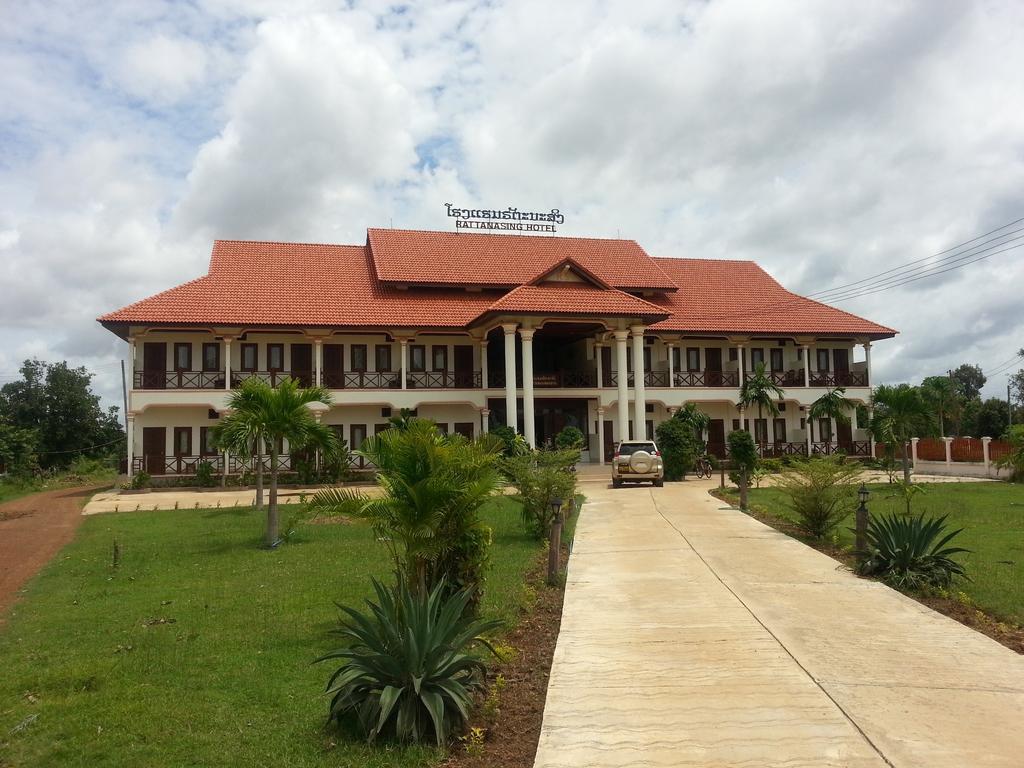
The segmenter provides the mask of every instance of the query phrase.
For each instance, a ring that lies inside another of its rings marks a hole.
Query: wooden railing
[[[443,371],[413,372],[409,371],[406,375],[407,388],[412,389],[477,389],[481,387],[482,373],[477,371],[469,372],[447,372]]]
[[[851,386],[860,387],[868,387],[868,377],[866,372],[849,371],[845,372],[811,371],[809,377],[811,387],[847,387]],[[802,386],[802,374],[801,384],[792,386]]]
[[[204,371],[161,371],[139,370],[134,372],[133,385],[135,389],[176,389],[199,390],[224,389],[225,385],[225,375],[223,371],[210,372]]]
[[[870,441],[846,441],[841,443],[837,442],[811,442],[811,456],[824,456],[840,454],[852,457],[870,458]],[[781,458],[795,456],[807,457],[808,453],[806,442],[764,442],[755,444],[759,456],[763,458]],[[728,450],[725,444],[708,443],[707,447],[708,453],[719,458],[728,457]]]
[[[310,386],[313,381],[313,371],[242,371],[232,371],[232,386],[238,386],[247,379],[256,378],[261,380],[273,387],[278,385],[288,378],[295,378],[301,386]]]
[[[738,372],[730,372],[706,370],[702,371],[677,371],[674,375],[674,383],[676,387],[705,387],[709,388],[720,387],[739,387],[739,381]]]
[[[139,456],[133,457],[133,472],[144,471],[152,475],[195,475],[201,463],[209,463],[217,473],[223,472],[223,456],[218,454],[211,455],[191,456]]]
[[[401,374],[393,372],[368,372],[352,371],[348,372],[322,373],[323,386],[330,389],[399,389],[401,385]]]

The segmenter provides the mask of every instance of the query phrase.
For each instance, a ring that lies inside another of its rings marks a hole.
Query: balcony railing
[[[135,389],[177,389],[198,390],[223,389],[225,385],[225,373],[221,371],[210,372],[204,371],[159,371],[143,370],[134,372],[133,383]]]
[[[841,453],[847,456],[868,458],[871,454],[869,441],[847,441],[839,442],[811,442],[811,456],[826,456]],[[781,458],[793,456],[801,456],[806,457],[808,453],[806,440],[801,442],[764,442],[755,444],[759,456],[763,458]],[[707,447],[708,454],[721,458],[728,458],[728,449],[724,443],[717,443],[708,442]]]
[[[851,386],[858,387],[864,387],[868,386],[868,377],[866,372],[849,371],[845,372],[813,371],[810,374],[810,385],[814,387],[847,387]]]
[[[352,371],[346,372],[322,373],[322,381],[324,386],[331,389],[399,389],[401,385],[401,373],[387,372],[368,372]]]
[[[702,371],[677,371],[674,375],[674,382],[676,387],[704,387],[708,388],[723,387],[739,387],[739,381],[738,372],[732,372],[706,370]]]
[[[216,473],[223,472],[223,456],[218,454],[211,455],[191,456],[139,456],[133,457],[133,472],[144,471],[151,475],[193,475],[197,472],[199,465],[205,462],[210,464]]]
[[[482,387],[482,375],[480,371],[462,372],[426,371],[410,372],[406,374],[407,389],[477,389]]]
[[[238,386],[247,379],[256,378],[261,380],[273,387],[278,385],[289,378],[294,378],[302,386],[311,386],[313,382],[313,371],[287,371],[283,370],[265,371],[243,371],[232,372],[232,386]]]

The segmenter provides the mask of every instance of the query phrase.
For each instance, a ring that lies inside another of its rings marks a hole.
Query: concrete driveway
[[[710,482],[690,481],[661,488],[631,487],[616,490],[589,483],[571,558],[561,631],[556,647],[535,766],[541,768],[594,766],[786,766],[926,766],[931,767],[1024,766],[1024,658],[985,637],[877,583],[857,579],[831,559],[709,497]]]

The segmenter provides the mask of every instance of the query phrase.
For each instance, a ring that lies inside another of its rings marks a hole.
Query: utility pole
[[[1008,382],[1007,387],[1008,418],[1009,427],[1013,425],[1013,407],[1011,397],[1011,386]]]

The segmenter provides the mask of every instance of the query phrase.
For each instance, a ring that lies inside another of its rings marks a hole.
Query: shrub
[[[757,465],[758,458],[756,446],[750,433],[744,430],[736,430],[729,433],[727,440],[730,458],[735,468],[737,484],[740,491],[740,508],[745,512],[748,508],[748,490],[750,477]],[[730,473],[730,478],[734,477]]]
[[[502,469],[518,492],[516,499],[522,504],[522,516],[524,524],[531,535],[540,538],[547,536],[554,516],[552,504],[555,499],[570,500],[575,496],[576,478],[570,468],[580,458],[577,450],[563,451],[538,451],[527,455],[507,458],[502,461]]]
[[[584,435],[581,430],[573,426],[566,426],[557,435],[555,439],[555,447],[560,450],[570,450],[568,449],[581,450],[584,446]]]
[[[209,461],[201,461],[196,468],[195,483],[201,487],[213,487],[216,483],[216,479],[214,475],[214,467]]]
[[[946,533],[945,517],[925,519],[923,514],[915,517],[892,514],[870,520],[867,529],[868,555],[858,568],[859,573],[878,577],[893,586],[901,589],[948,588],[956,576],[966,576],[963,567],[950,556],[970,551],[964,548],[947,546],[963,529]]]
[[[514,429],[506,425],[501,425],[490,430],[489,434],[501,440],[503,446],[502,453],[505,457],[520,456],[529,453],[531,449],[522,436],[516,433]]]
[[[1014,425],[1007,430],[1006,438],[1011,444],[1011,451],[996,461],[996,466],[1002,468],[1008,468],[1012,470],[1011,479],[1015,482],[1024,482],[1024,425]]]
[[[855,482],[859,475],[859,467],[855,464],[847,464],[833,457],[820,457],[799,462],[780,476],[777,484],[789,498],[790,506],[798,517],[797,525],[810,536],[820,539],[827,537],[854,508],[856,499]]]
[[[151,477],[146,471],[140,471],[133,475],[130,486],[132,489],[139,490],[149,488],[151,483]]]
[[[681,419],[671,418],[658,425],[655,431],[658,447],[661,452],[666,480],[675,481],[684,479],[686,472],[692,469],[697,458],[703,451],[703,446],[691,424]]]
[[[498,628],[501,622],[480,620],[466,617],[469,594],[465,591],[446,597],[443,583],[439,583],[428,593],[413,594],[404,582],[389,590],[374,580],[377,602],[367,601],[369,615],[341,605],[347,617],[337,632],[349,644],[320,658],[317,663],[338,658],[343,662],[327,682],[326,693],[331,695],[329,722],[354,714],[369,743],[381,738],[394,738],[403,743],[420,743],[432,736],[438,747],[445,744],[453,731],[465,727],[474,694],[484,691],[485,666],[481,659],[467,652],[475,643],[491,648],[481,635]]]
[[[759,464],[760,468],[764,470],[765,473],[778,473],[782,471],[784,466],[782,459],[769,458],[760,460]]]

